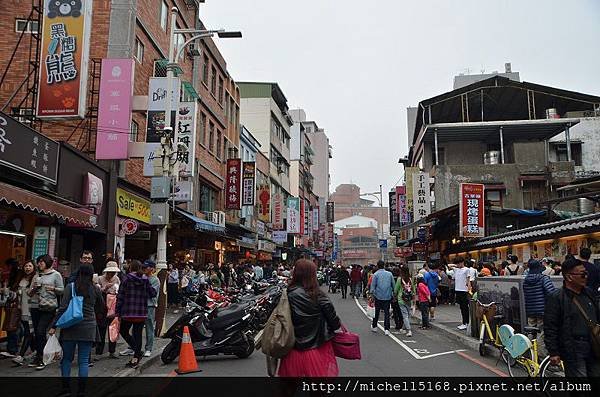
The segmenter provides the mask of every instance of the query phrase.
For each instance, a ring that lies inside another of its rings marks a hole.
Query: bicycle
[[[479,301],[476,301],[478,308],[478,313],[481,313],[480,329],[479,336],[479,354],[482,356],[487,356],[486,345],[489,344],[497,348],[501,353],[504,348],[500,339],[498,331],[500,326],[500,322],[504,317],[501,315],[496,315],[496,306],[495,302],[484,304]],[[493,333],[488,317],[491,317],[495,325],[495,334]]]
[[[562,362],[557,366],[552,365],[548,356],[539,363],[539,352],[537,338],[537,334],[540,333],[540,329],[536,327],[523,327],[524,334],[531,335],[531,339],[526,335],[518,333],[514,333],[514,329],[510,326],[505,324],[498,328],[498,332],[501,342],[504,347],[502,351],[503,360],[508,363],[507,367],[509,375],[513,378],[529,378],[541,376],[541,378],[560,377],[564,377],[564,367]],[[514,360],[514,364],[510,365],[508,360]]]

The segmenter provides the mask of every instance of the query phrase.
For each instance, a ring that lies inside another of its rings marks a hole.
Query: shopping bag
[[[370,318],[374,318],[375,316],[375,307],[373,306],[367,306],[367,316]]]
[[[107,294],[106,299],[107,313],[107,317],[111,318],[115,316],[117,297],[117,296],[113,294]]]
[[[277,371],[279,364],[280,359],[266,355],[266,359],[267,371],[269,377],[275,377],[277,373]]]
[[[54,334],[48,339],[44,348],[43,353],[43,362],[46,366],[55,361],[60,361],[62,357],[62,349],[56,334]]]
[[[72,326],[77,324],[83,320],[83,296],[77,296],[75,289],[75,282],[70,283],[71,287],[71,298],[69,302],[68,306],[65,312],[59,318],[56,323],[56,327],[61,328],[68,328]]]
[[[111,323],[109,326],[109,338],[111,342],[116,342],[119,336],[120,326],[120,318],[116,317]]]
[[[361,356],[359,336],[357,334],[349,332],[344,325],[341,325],[341,332],[335,334],[332,340],[334,354],[337,357],[350,360],[360,360]]]

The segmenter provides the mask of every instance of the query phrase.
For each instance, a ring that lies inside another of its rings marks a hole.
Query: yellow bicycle
[[[500,352],[505,348],[499,337],[499,332],[498,332],[503,315],[496,315],[496,306],[495,302],[484,304],[479,301],[476,301],[478,315],[481,316],[479,338],[479,352],[482,357],[487,355],[486,345],[490,345],[496,347]],[[489,318],[495,323],[495,333],[492,333],[492,329]]]

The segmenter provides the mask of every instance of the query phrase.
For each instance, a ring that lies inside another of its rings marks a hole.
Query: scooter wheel
[[[180,343],[173,341],[166,345],[161,354],[161,360],[164,364],[168,364],[172,362],[178,357],[180,349]]]
[[[248,343],[246,349],[243,351],[234,354],[239,358],[247,358],[253,353],[255,349],[255,345],[254,340],[253,338],[247,338]]]

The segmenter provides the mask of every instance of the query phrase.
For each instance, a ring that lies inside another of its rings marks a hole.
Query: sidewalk
[[[129,368],[125,366],[131,356],[119,356],[118,353],[128,347],[120,336],[116,348],[117,358],[113,359],[108,357],[108,347],[106,343],[103,356],[96,356],[92,348],[92,358],[94,366],[89,368],[89,377],[122,377],[133,376],[157,362],[163,349],[170,341],[169,339],[163,339],[159,337],[155,337],[153,350],[151,357],[143,357],[140,366],[136,369]],[[60,376],[60,372],[59,363],[53,363],[49,365],[43,370],[38,370],[25,366],[16,366],[10,358],[0,358],[0,375],[7,377],[37,377]],[[166,325],[165,331],[179,318],[181,311],[175,315],[172,310],[168,310],[165,321]],[[75,356],[72,367],[72,376],[77,376],[77,360]],[[0,351],[6,351],[6,343],[2,342],[0,345]],[[145,343],[145,332],[144,330],[142,347]]]

